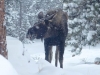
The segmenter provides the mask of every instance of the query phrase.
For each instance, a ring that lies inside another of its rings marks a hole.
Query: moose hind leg
[[[63,59],[64,49],[64,45],[60,45],[59,48],[59,58],[60,68],[63,68]]]
[[[58,59],[59,51],[57,45],[56,47],[55,58],[55,64],[56,68],[58,64]]]
[[[50,54],[49,53],[50,57],[49,55],[50,64],[51,63],[53,55],[52,48],[52,46],[49,46]]]

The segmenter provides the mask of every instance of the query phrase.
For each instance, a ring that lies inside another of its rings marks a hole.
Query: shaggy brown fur
[[[58,30],[62,30],[65,33],[64,35],[67,36],[67,33],[68,31],[65,30],[67,29],[67,25],[64,25],[67,24],[67,18],[68,18],[67,13],[63,12],[61,9],[57,9],[57,10],[51,10],[47,12],[46,17],[51,16],[52,18],[49,19],[49,20],[46,21],[49,21],[49,23],[48,22],[45,22],[47,26],[48,25],[48,30],[47,33],[46,33],[45,38],[51,37],[51,36],[57,36],[59,32],[58,32]],[[52,14],[54,14],[53,17],[52,17]],[[64,23],[66,23],[64,24]]]
[[[63,22],[61,21],[66,20],[67,22],[68,15],[67,17],[67,13],[63,12],[63,10],[62,9],[59,9],[55,10],[51,10],[47,12],[46,17],[51,16],[53,14],[54,14],[53,17],[54,18],[51,18],[53,24],[58,26]]]

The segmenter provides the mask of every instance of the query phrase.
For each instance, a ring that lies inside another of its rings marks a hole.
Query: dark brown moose
[[[45,60],[49,61],[51,64],[52,56],[52,46],[56,46],[55,59],[55,66],[57,66],[58,59],[59,59],[60,67],[61,68],[63,68],[63,60],[64,50],[65,42],[68,32],[67,21],[67,17],[68,19],[67,13],[63,12],[63,10],[59,9],[55,10],[52,10],[48,11],[46,15],[36,23],[35,22],[34,26],[29,29],[28,30],[26,37],[30,39],[31,40],[35,38],[38,39],[44,39],[45,55]]]

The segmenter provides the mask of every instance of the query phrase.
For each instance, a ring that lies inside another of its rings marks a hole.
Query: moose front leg
[[[51,63],[52,57],[52,46],[47,45],[43,45],[45,46],[45,60],[46,60]]]
[[[59,53],[58,46],[56,46],[55,58],[55,64],[56,68],[58,64],[58,57]]]
[[[45,60],[49,61],[49,50],[47,49],[49,49],[47,45],[43,45],[45,46]]]
[[[49,46],[50,55],[49,53],[50,57],[49,55],[50,59],[49,57],[50,63],[51,63],[53,55],[52,48],[52,46]]]

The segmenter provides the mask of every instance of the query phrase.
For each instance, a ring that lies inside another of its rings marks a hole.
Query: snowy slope
[[[18,75],[18,74],[14,68],[13,67],[8,60],[7,60],[2,56],[0,54],[0,75]]]
[[[100,56],[100,52],[99,47],[100,49],[99,45],[96,47],[84,47],[81,54],[77,56],[73,57],[72,58],[72,54],[70,52],[71,47],[66,47],[64,55],[64,69],[59,68],[59,66],[57,67],[54,66],[54,60],[55,62],[54,56],[55,55],[53,55],[53,59],[51,64],[44,60],[44,49],[43,42],[37,41],[35,41],[35,43],[28,44],[24,44],[24,45],[17,39],[7,36],[7,42],[8,54],[8,58],[11,63],[17,71],[19,75],[100,75],[100,65],[97,65],[93,64],[95,58]],[[53,54],[54,54],[55,51],[55,47],[53,47]],[[23,54],[24,51],[24,56]]]
[[[29,59],[28,58],[30,57],[26,57],[22,55],[23,53],[23,46],[21,42],[19,41],[17,41],[19,40],[8,36],[7,38],[7,42],[8,54],[8,59],[15,68],[19,74],[20,75],[34,75],[32,74],[38,71],[38,68],[34,61],[31,61],[29,64]],[[34,68],[35,66],[35,70]],[[33,70],[34,70],[34,71],[33,72]]]

